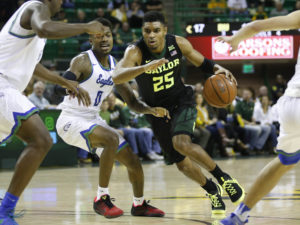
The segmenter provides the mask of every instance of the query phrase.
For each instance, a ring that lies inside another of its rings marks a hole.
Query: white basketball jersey
[[[8,21],[3,28],[0,33],[0,77],[6,79],[9,83],[11,85],[17,89],[22,92],[28,84],[31,78],[36,65],[40,60],[42,56],[46,40],[38,37],[33,30],[27,30],[21,27],[20,23],[20,19],[24,11],[29,5],[34,4],[44,4],[38,1],[28,1],[21,6],[13,15]]]
[[[297,61],[297,63],[295,67],[295,73],[291,80],[288,83],[288,87],[299,88],[300,88],[300,49],[299,49]]]
[[[69,96],[65,96],[63,102],[58,107],[68,113],[75,114],[87,113],[98,114],[100,110],[100,106],[102,102],[111,92],[114,84],[112,80],[112,74],[115,67],[115,63],[114,58],[110,55],[108,56],[110,68],[104,68],[96,58],[92,51],[93,50],[89,50],[84,53],[88,54],[92,68],[92,72],[88,78],[80,83],[79,86],[86,90],[89,94],[91,99],[91,105],[88,107],[78,104],[78,100],[75,98],[69,98]]]

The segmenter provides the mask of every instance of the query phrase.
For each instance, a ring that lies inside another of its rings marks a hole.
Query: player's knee
[[[190,143],[188,141],[184,140],[180,140],[179,138],[173,137],[173,146],[175,149],[176,150],[181,153],[181,154],[186,155],[190,147]]]
[[[103,142],[104,146],[111,146],[113,148],[118,148],[119,144],[119,138],[117,134],[113,132],[111,132],[107,133],[104,137],[103,135]]]
[[[42,150],[43,150],[43,152],[47,153],[51,148],[53,144],[53,141],[50,135],[48,134],[50,133],[44,133],[46,134],[42,134],[36,138],[35,139],[33,142],[33,144],[37,149]]]

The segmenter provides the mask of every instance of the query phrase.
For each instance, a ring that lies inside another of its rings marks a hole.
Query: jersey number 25
[[[174,84],[174,77],[171,75],[173,75],[173,71],[167,73],[162,76],[157,77],[153,77],[153,86],[154,92],[158,92],[162,90],[167,89],[173,86]]]

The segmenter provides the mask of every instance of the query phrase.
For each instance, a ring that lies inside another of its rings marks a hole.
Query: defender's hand
[[[103,27],[102,23],[96,21],[92,21],[88,23],[87,24],[87,31],[85,31],[89,34],[98,34],[102,35],[104,31],[104,25]]]
[[[70,98],[74,98],[77,97],[79,106],[82,102],[84,104],[82,105],[88,106],[91,104],[91,100],[89,95],[88,92],[83,89],[79,87],[79,83],[77,81],[67,80],[66,80],[64,85],[61,86],[65,88],[66,88],[68,93],[70,96]]]
[[[236,87],[238,84],[235,78],[232,73],[228,70],[224,68],[219,65],[214,65],[217,67],[217,71],[216,69],[215,74],[224,74],[226,78],[230,80],[231,82],[235,83]]]
[[[159,67],[168,62],[170,62],[167,59],[163,58],[162,59],[154,60],[150,62],[149,63],[144,65],[144,68],[145,72],[155,70]]]
[[[230,53],[231,53],[237,50],[238,48],[238,46],[240,41],[234,39],[233,36],[220,36],[216,38],[217,40],[221,42],[225,42],[229,44],[231,46]]]
[[[158,117],[165,117],[169,119],[171,119],[169,112],[167,109],[160,107],[151,107],[150,110],[150,112],[153,116]]]

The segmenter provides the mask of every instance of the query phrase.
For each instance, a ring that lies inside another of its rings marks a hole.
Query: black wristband
[[[58,85],[56,85],[54,89],[54,91],[57,95],[61,96],[65,96],[68,95],[66,88],[64,88]],[[63,75],[64,78],[69,80],[73,80],[76,81],[76,76],[73,72],[69,71],[66,71]]]
[[[76,81],[77,79],[76,75],[72,72],[70,71],[66,71],[66,73],[65,71],[63,75],[62,75],[65,79],[72,80]]]
[[[206,58],[204,58],[204,60],[202,64],[197,68],[199,68],[204,72],[210,74],[214,74],[214,68],[215,62]]]

